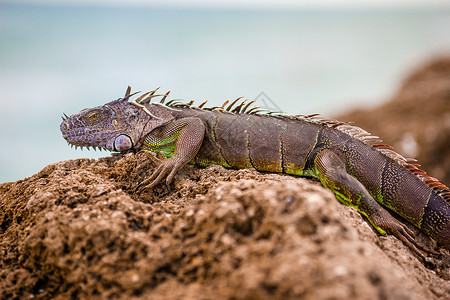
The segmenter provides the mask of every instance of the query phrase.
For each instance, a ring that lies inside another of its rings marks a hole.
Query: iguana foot
[[[138,155],[142,154],[147,156],[152,162],[159,166],[162,162],[162,161],[166,159],[166,158],[165,154],[161,151],[157,153],[147,150],[141,150],[136,154]]]
[[[438,255],[438,253],[424,247],[415,241],[413,232],[407,227],[395,218],[373,198],[364,185],[348,173],[346,167],[344,160],[336,153],[329,149],[324,149],[316,154],[314,161],[315,171],[322,184],[332,190],[340,201],[344,204],[354,207],[367,218],[378,232],[383,235],[391,234],[395,236],[407,245],[415,254],[424,259],[426,255]]]
[[[151,176],[147,178],[136,186],[135,194],[137,190],[140,195],[144,190],[151,189],[159,183],[166,177],[166,186],[169,187],[169,185],[172,181],[175,174],[184,164],[180,163],[179,160],[173,157],[166,159],[166,158],[163,152],[156,153],[146,150],[142,150],[137,153],[140,154],[144,154],[149,158],[158,166]]]
[[[372,216],[372,221],[375,228],[381,233],[385,235],[388,234],[392,234],[400,240],[413,251],[413,252],[424,260],[426,256],[437,256],[440,254],[433,250],[429,249],[418,243],[415,239],[415,235],[413,231],[385,211],[383,211],[377,216]]]

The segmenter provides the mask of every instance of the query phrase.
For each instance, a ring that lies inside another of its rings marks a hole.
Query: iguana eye
[[[95,114],[93,114],[89,116],[91,118],[89,119],[96,120],[97,118],[97,114],[93,113]]]

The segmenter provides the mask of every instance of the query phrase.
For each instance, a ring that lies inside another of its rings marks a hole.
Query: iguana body
[[[396,213],[420,229],[450,251],[450,191],[445,186],[429,176],[384,144],[380,140],[361,129],[343,122],[328,120],[314,116],[288,116],[260,114],[243,101],[236,101],[226,107],[204,109],[191,107],[192,103],[184,104],[172,101],[164,105],[165,95],[160,103],[150,103],[151,98],[156,97],[155,92],[147,93],[129,103],[130,87],[125,97],[93,109],[86,109],[75,115],[64,118],[61,127],[65,139],[71,144],[77,146],[97,147],[119,152],[142,151],[160,164],[156,171],[141,184],[145,188],[153,187],[164,179],[169,184],[178,170],[188,163],[206,166],[217,164],[229,168],[254,168],[260,171],[277,172],[295,175],[317,177],[325,187],[333,191],[342,203],[354,207],[365,216],[381,234],[394,234],[419,255],[433,252],[422,247],[414,240],[412,232],[390,214],[388,210]],[[150,153],[162,153],[167,158],[160,161]]]

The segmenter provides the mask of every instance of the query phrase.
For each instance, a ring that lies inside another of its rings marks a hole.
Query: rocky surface
[[[396,238],[379,236],[354,209],[341,205],[332,193],[313,181],[280,174],[262,174],[253,170],[227,170],[216,165],[203,169],[188,165],[180,171],[169,189],[162,185],[137,197],[132,191],[155,167],[143,156],[129,154],[93,160],[85,159],[64,161],[47,166],[37,174],[25,179],[0,185],[0,299],[263,299],[448,299],[450,294],[450,254],[415,229],[418,242],[441,252],[442,257],[423,262]],[[394,138],[397,128],[410,128],[415,117],[421,124],[418,129],[433,133],[433,144],[437,147],[435,160],[442,162],[448,159],[448,144],[439,144],[444,118],[434,110],[428,114],[432,101],[448,94],[439,67],[432,65],[432,71],[422,71],[410,77],[392,102],[404,109],[411,109],[402,120],[394,118],[395,108],[386,108],[387,125]],[[419,114],[413,104],[407,105],[397,99],[418,99],[420,93],[428,101]],[[439,167],[429,172],[438,176]],[[448,98],[438,106],[448,105]],[[411,130],[411,134],[416,140],[416,131]],[[446,175],[448,167],[442,167]],[[380,131],[369,129],[384,136]]]
[[[98,160],[83,159],[66,161],[50,165],[31,177],[17,182],[0,185],[1,262],[0,287],[2,299],[49,298],[65,299],[70,298],[175,299],[293,299],[301,297],[308,299],[442,299],[450,294],[450,262],[448,252],[441,250],[445,255],[442,259],[431,259],[425,264],[395,238],[378,236],[356,211],[340,204],[331,193],[315,182],[278,174],[261,174],[253,170],[227,170],[216,165],[203,170],[189,165],[178,174],[173,188],[160,187],[137,198],[131,194],[138,182],[153,168],[145,158],[129,154],[124,157],[110,157]],[[418,240],[432,247],[433,243],[418,232]]]

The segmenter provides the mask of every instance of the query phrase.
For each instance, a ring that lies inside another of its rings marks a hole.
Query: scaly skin
[[[140,151],[159,164],[155,172],[140,184],[141,190],[152,188],[165,179],[167,185],[171,183],[177,171],[188,163],[204,166],[216,164],[229,168],[254,168],[260,171],[279,172],[293,175],[317,177],[325,187],[333,191],[341,202],[355,208],[368,219],[381,235],[392,234],[399,238],[419,256],[437,253],[418,245],[410,229],[393,217],[388,211],[393,211],[433,238],[445,248],[450,250],[450,206],[446,199],[450,197],[448,188],[428,176],[380,141],[361,129],[343,122],[323,119],[315,116],[297,117],[253,114],[255,108],[249,109],[245,102],[234,102],[226,108],[210,109],[191,108],[190,105],[171,103],[164,105],[160,103],[150,103],[155,91],[147,93],[129,103],[130,87],[125,97],[96,108],[84,110],[70,117],[63,118],[61,130],[65,139],[72,145],[84,147],[96,147],[124,153]]]

